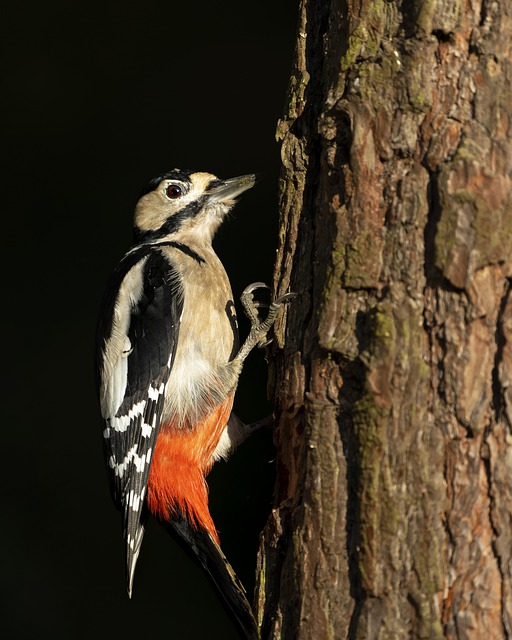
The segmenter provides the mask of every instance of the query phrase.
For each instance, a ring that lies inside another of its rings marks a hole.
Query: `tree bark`
[[[512,638],[512,300],[510,285],[512,274],[512,13],[510,1],[396,0],[301,1],[295,58],[285,116],[277,127],[282,146],[279,246],[274,285],[277,295],[290,290],[300,293],[276,327],[272,355],[272,381],[276,412],[277,479],[274,508],[260,542],[256,607],[264,638],[305,639]]]

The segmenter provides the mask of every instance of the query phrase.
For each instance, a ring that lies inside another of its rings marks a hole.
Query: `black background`
[[[161,527],[151,522],[141,551],[132,602],[126,596],[120,518],[110,499],[101,446],[101,422],[94,389],[93,350],[96,315],[107,277],[132,241],[132,211],[139,192],[150,178],[174,167],[209,171],[223,178],[254,172],[264,173],[264,179],[243,197],[214,243],[231,279],[236,300],[248,282],[271,279],[276,246],[279,149],[273,135],[284,104],[293,51],[298,3],[294,0],[164,2],[152,0],[137,3],[106,0],[83,3],[53,0],[39,3],[11,3],[2,10],[1,42],[4,52],[1,93],[3,106],[2,235],[3,288],[2,319],[3,364],[1,580],[2,634],[3,638],[140,638],[149,633],[170,638],[231,638],[237,636],[205,578]],[[218,463],[210,475],[210,504],[226,554],[252,594],[258,536],[270,508],[274,477],[272,435],[267,430],[245,443],[227,464]],[[236,401],[237,414],[250,422],[269,410],[266,400],[266,369],[261,351],[250,355]]]

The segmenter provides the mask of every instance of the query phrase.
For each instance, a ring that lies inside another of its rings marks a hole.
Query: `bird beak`
[[[256,181],[256,174],[249,174],[225,180],[217,180],[212,183],[208,189],[208,198],[210,202],[220,202],[232,200],[245,191],[250,188],[253,187]]]

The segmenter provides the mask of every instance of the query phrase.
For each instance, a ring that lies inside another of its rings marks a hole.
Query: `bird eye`
[[[169,184],[166,189],[166,193],[167,197],[171,199],[175,199],[181,196],[182,194],[182,188],[179,186],[175,184]]]

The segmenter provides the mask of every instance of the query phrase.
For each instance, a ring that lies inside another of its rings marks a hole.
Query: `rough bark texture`
[[[283,163],[280,197],[280,243],[275,280],[276,292],[297,291],[301,294],[276,328],[274,347],[274,393],[277,410],[278,471],[275,504],[261,543],[256,604],[264,638],[307,639],[512,638],[512,295],[512,143],[512,13],[510,1],[394,0],[301,1],[295,60],[286,114],[278,127]]]

